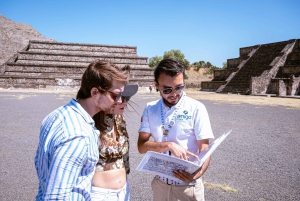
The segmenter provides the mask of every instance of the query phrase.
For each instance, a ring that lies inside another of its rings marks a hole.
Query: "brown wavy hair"
[[[85,99],[91,97],[91,93],[90,92],[93,87],[100,88],[99,92],[101,93],[105,93],[106,91],[112,87],[112,82],[115,81],[124,82],[125,84],[128,82],[130,73],[130,69],[129,65],[124,66],[126,67],[121,68],[109,61],[105,60],[97,60],[89,64],[89,65],[82,76],[80,89],[79,90],[77,94],[76,99]]]
[[[93,116],[93,118],[95,122],[95,126],[100,132],[100,138],[101,140],[101,135],[106,129],[108,125],[105,123],[104,118],[105,120],[105,115],[106,115],[104,111],[101,111],[99,112]],[[130,74],[130,66],[128,65],[126,65],[121,69],[124,74],[128,74],[128,78]]]

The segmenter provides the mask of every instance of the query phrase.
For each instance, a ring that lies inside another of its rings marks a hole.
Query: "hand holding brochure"
[[[201,152],[198,156],[199,157],[199,161],[194,163],[196,163],[200,167],[201,167],[205,161],[214,151],[224,140],[231,132],[233,130],[231,130],[226,133],[225,133],[211,143],[207,148],[202,151]]]
[[[173,171],[176,170],[184,170],[189,173],[191,174],[201,167],[205,161],[223,141],[230,134],[231,130],[229,132],[225,133],[218,138],[205,149],[198,155],[199,159],[199,160],[194,162],[183,160],[179,158],[156,152],[150,151],[147,152],[140,163],[137,168],[138,171],[141,171],[150,173],[171,179],[176,181],[180,181],[180,180],[173,176]]]

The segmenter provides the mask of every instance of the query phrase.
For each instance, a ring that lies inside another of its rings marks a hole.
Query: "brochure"
[[[192,162],[193,161],[188,161],[161,153],[150,151],[147,152],[138,166],[137,169],[139,171],[151,173],[157,175],[171,179],[175,181],[181,181],[173,176],[173,170],[184,170],[191,174],[201,167],[205,161],[223,141],[230,134],[231,130],[229,132],[225,133],[215,140],[205,149],[199,154],[198,153],[199,160]]]

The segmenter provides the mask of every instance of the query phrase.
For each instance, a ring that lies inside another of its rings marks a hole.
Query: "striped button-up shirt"
[[[44,119],[41,126],[38,146],[35,159],[35,165],[39,181],[38,193],[35,200],[70,200],[74,201],[81,200],[90,200],[90,195],[92,179],[96,164],[99,158],[98,145],[99,145],[98,141],[99,131],[95,129],[93,120],[90,115],[86,112],[76,100],[72,99],[69,103],[55,110]]]

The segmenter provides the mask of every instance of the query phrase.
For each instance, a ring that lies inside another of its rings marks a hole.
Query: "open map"
[[[180,181],[180,180],[173,176],[173,171],[176,170],[184,170],[189,173],[192,173],[202,166],[205,161],[213,152],[224,140],[229,134],[230,134],[231,130],[229,132],[225,133],[215,140],[205,149],[199,154],[198,153],[199,160],[198,160],[194,162],[183,160],[169,155],[151,151],[148,151],[144,156],[137,168],[138,171],[141,171],[150,173],[171,179],[175,181]]]

